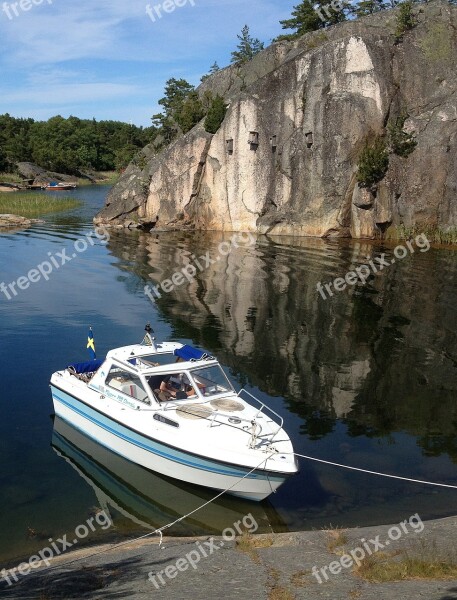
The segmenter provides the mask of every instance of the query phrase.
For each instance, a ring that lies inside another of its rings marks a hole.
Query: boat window
[[[128,372],[119,367],[113,366],[110,370],[105,381],[105,384],[135,399],[150,405],[150,401],[148,395],[143,386],[140,379],[135,375]]]
[[[234,391],[232,386],[221,367],[218,365],[213,365],[213,366],[196,369],[191,371],[192,377],[196,384],[199,388],[201,393],[205,396],[210,396]]]

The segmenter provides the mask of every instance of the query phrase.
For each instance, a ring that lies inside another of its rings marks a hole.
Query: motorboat
[[[102,510],[108,515],[121,515],[123,525],[115,524],[125,530],[129,528],[137,531],[141,529],[156,530],[190,512],[193,513],[183,521],[178,521],[168,533],[174,536],[219,535],[227,527],[227,523],[234,523],[249,513],[255,518],[259,533],[284,532],[288,529],[280,515],[268,501],[254,504],[232,496],[225,495],[210,503],[214,491],[209,489],[181,482],[150,471],[125,459],[109,450],[58,417],[55,417],[52,439],[52,448],[84,481],[93,491],[97,509]],[[200,510],[192,512],[202,506]]]
[[[77,188],[77,184],[75,183],[57,182],[53,181],[46,185],[45,189],[49,191],[69,191],[73,190]]]
[[[299,470],[290,438],[284,429],[282,417],[244,388],[237,393],[216,358],[206,352],[178,342],[157,342],[149,325],[142,343],[110,350],[105,359],[72,364],[51,376],[51,388],[55,414],[102,445],[132,462],[154,472],[185,482],[202,486],[255,501],[261,501],[277,490],[290,477]]]

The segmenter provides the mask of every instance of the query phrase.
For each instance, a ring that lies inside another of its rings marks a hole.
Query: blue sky
[[[22,0],[16,3],[0,0],[0,115],[7,112],[14,116],[30,117],[40,120],[56,115],[119,120],[149,127],[151,115],[158,111],[157,100],[162,97],[165,81],[171,77],[184,78],[196,85],[216,59],[221,67],[230,63],[230,54],[237,44],[236,36],[247,23],[251,28],[251,34],[268,44],[281,31],[280,20],[288,17],[298,0],[190,0],[153,22],[146,12],[146,5],[157,6],[160,0]]]

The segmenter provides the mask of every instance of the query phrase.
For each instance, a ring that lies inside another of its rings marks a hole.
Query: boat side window
[[[116,366],[112,366],[105,381],[105,384],[135,399],[150,405],[150,401],[148,395],[143,386],[140,379],[135,375],[128,372]]]

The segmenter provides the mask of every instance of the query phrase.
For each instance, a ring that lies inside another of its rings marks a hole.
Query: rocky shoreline
[[[246,536],[232,540],[221,538],[165,538],[161,549],[155,537],[125,543],[121,546],[106,545],[78,550],[54,559],[49,568],[40,568],[9,586],[3,578],[0,582],[2,598],[23,600],[43,598],[47,600],[98,598],[97,600],[117,598],[143,599],[158,595],[165,600],[207,600],[213,598],[264,600],[351,600],[390,600],[399,597],[403,600],[457,600],[457,577],[445,579],[419,579],[370,583],[358,568],[356,559],[350,567],[348,557],[358,557],[358,562],[364,565],[361,550],[372,560],[377,557],[385,561],[402,560],[403,555],[430,561],[438,559],[456,562],[455,537],[457,530],[457,516],[422,522],[419,516],[406,515],[403,523],[345,530],[326,530]]]
[[[0,214],[0,229],[8,229],[29,228],[33,224],[38,223],[42,223],[43,221],[39,219],[32,219],[12,214]]]

